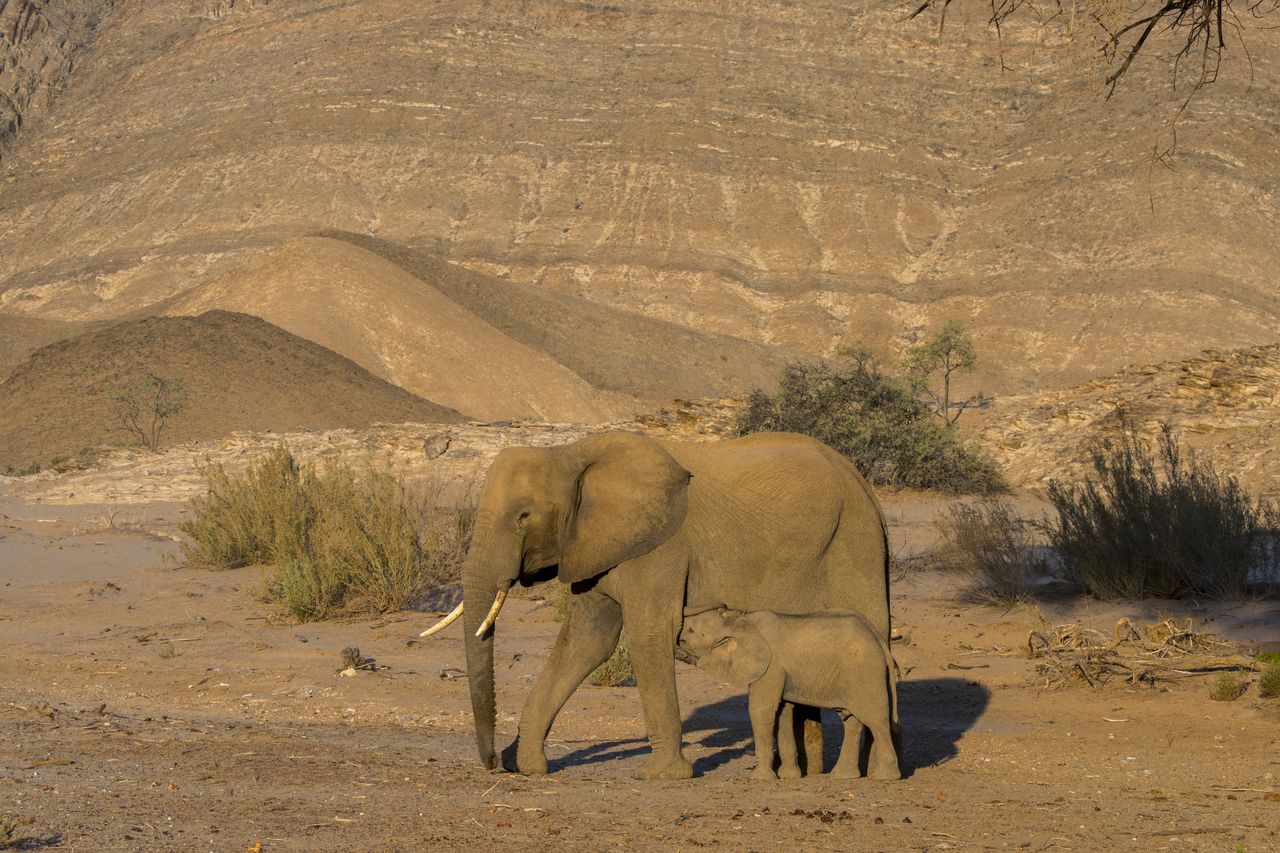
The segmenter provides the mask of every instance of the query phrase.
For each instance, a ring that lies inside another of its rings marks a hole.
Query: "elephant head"
[[[689,474],[653,440],[629,433],[610,433],[553,448],[507,448],[497,456],[480,493],[472,542],[463,567],[463,603],[424,635],[435,632],[464,615],[466,657],[479,754],[483,766],[495,768],[497,756],[494,748],[495,706],[493,666],[493,627],[509,589],[517,582],[527,585],[555,576],[567,584],[589,581],[623,562],[647,553],[671,537],[685,520]]]
[[[686,611],[679,639],[679,646],[697,659],[697,666],[725,682],[739,686],[748,686],[762,677],[772,661],[772,651],[757,626],[741,611],[717,608],[704,611]]]

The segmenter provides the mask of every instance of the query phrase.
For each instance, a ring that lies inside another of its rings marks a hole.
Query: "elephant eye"
[[[528,519],[531,514],[529,510],[523,510],[518,514],[517,519],[518,522],[522,522]]]

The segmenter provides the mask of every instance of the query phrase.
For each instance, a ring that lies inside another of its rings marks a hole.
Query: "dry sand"
[[[538,778],[482,771],[475,762],[460,633],[454,629],[428,642],[414,639],[432,615],[419,612],[324,624],[281,623],[252,596],[261,579],[256,569],[221,572],[179,567],[172,535],[182,504],[135,504],[111,518],[103,504],[34,505],[0,494],[0,783],[0,804],[29,822],[21,828],[33,843],[73,850],[280,850],[488,849],[509,840],[531,849],[767,849],[1280,850],[1280,712],[1251,691],[1232,704],[1209,700],[1206,679],[1190,679],[1167,690],[1131,689],[1044,691],[1028,683],[1029,664],[1017,651],[1034,625],[1077,619],[1106,629],[1120,614],[1143,619],[1163,610],[1194,614],[1211,629],[1242,640],[1280,640],[1280,616],[1273,602],[1211,606],[1152,601],[1121,607],[1067,598],[1007,612],[959,604],[952,578],[911,574],[894,585],[894,616],[910,640],[895,647],[904,672],[901,694],[908,779],[891,783],[813,778],[768,784],[750,781],[750,732],[743,695],[686,666],[677,667],[687,748],[698,778],[680,783],[638,783],[630,777],[647,752],[635,689],[582,686],[570,699],[550,738],[551,775]],[[548,603],[535,595],[505,609],[497,644],[500,737],[511,738],[521,700],[543,665],[557,629]],[[886,500],[895,549],[926,544],[939,501],[906,496]],[[354,645],[384,669],[340,677],[339,652]]]

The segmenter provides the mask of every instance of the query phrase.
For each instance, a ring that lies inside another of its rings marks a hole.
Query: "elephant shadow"
[[[899,682],[898,692],[903,734],[902,768],[904,776],[910,776],[915,770],[942,764],[958,755],[958,743],[964,733],[973,727],[990,702],[991,691],[980,683],[962,678],[938,678]],[[748,755],[753,751],[753,738],[745,693],[698,707],[686,716],[682,726],[686,743],[698,745],[712,751],[694,760],[694,776],[703,776],[726,764]],[[549,762],[552,769],[593,764],[647,755],[650,750],[646,739],[634,738],[593,743]],[[824,772],[829,771],[839,756],[843,739],[843,726],[836,712],[823,709],[822,714],[824,737]]]
[[[910,776],[917,769],[939,765],[958,755],[958,743],[964,733],[973,727],[990,702],[991,691],[981,683],[961,678],[938,678],[899,682],[898,689],[903,745],[901,764],[904,777]],[[745,694],[697,708],[683,721],[686,741],[719,750],[694,761],[695,775],[702,775],[753,752],[753,739]],[[822,715],[824,738],[824,772],[829,772],[836,762],[843,744],[843,726],[835,711],[824,709]]]
[[[990,689],[978,682],[962,678],[941,678],[900,681],[898,687],[904,758],[902,764],[904,776],[911,776],[914,770],[943,764],[959,754],[958,742],[976,723],[989,704],[992,695]]]
[[[698,707],[684,718],[682,728],[686,744],[697,744],[717,751],[694,761],[695,776],[699,776],[751,752],[752,746],[752,732],[747,710],[747,700],[744,694]],[[549,769],[554,770],[566,767],[587,765],[648,755],[651,749],[646,738],[632,738],[593,743],[560,757],[549,761]]]

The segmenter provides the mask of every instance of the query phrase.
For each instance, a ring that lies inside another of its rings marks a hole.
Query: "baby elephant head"
[[[762,677],[770,664],[772,653],[762,634],[744,613],[723,608],[698,612],[687,611],[679,637],[679,646],[697,659],[697,666],[723,681],[740,686],[747,686]]]

